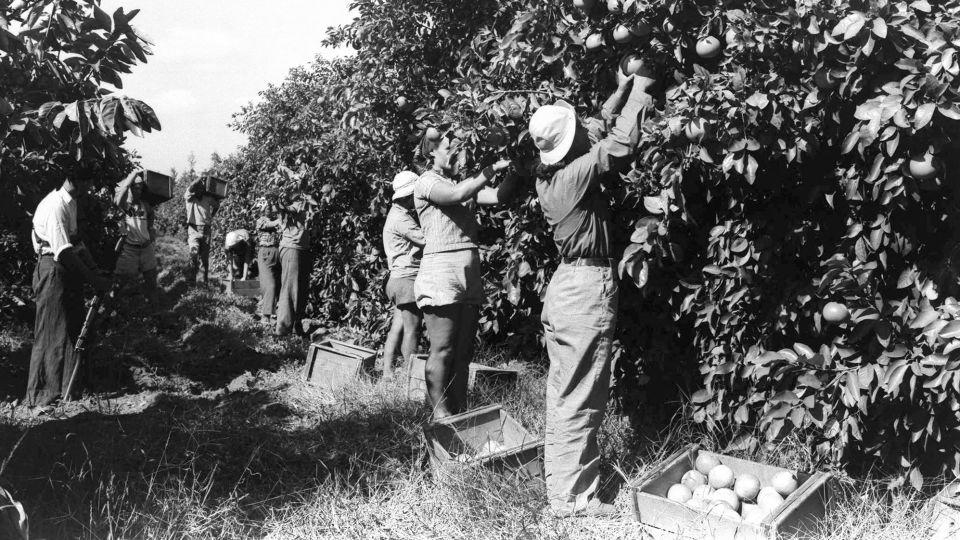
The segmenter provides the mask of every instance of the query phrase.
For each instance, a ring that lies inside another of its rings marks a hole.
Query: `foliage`
[[[694,395],[695,419],[718,431],[755,431],[774,441],[794,430],[805,435],[823,459],[838,463],[887,464],[920,487],[924,475],[960,471],[957,430],[960,384],[953,234],[957,192],[943,180],[957,167],[958,93],[959,2],[712,0],[597,2],[588,14],[561,0],[457,3],[427,0],[357,0],[357,21],[330,33],[330,44],[353,44],[356,55],[293,72],[287,82],[264,93],[262,103],[241,112],[237,125],[251,136],[239,178],[253,192],[302,192],[318,213],[319,262],[313,275],[315,308],[340,321],[371,328],[381,306],[379,230],[388,201],[383,187],[397,170],[410,166],[417,137],[430,125],[455,125],[469,142],[469,160],[476,169],[497,154],[529,159],[533,150],[524,130],[528,115],[542,104],[561,97],[592,113],[612,88],[612,74],[625,53],[637,53],[665,79],[655,91],[659,110],[644,126],[635,167],[606,190],[616,207],[622,275],[643,288],[625,287],[620,318],[618,395],[624,405],[661,401],[664,377],[682,383],[691,376],[684,359],[696,359],[701,377]],[[534,198],[527,198],[507,210],[483,215],[484,268],[488,295],[481,326],[486,336],[513,337],[521,344],[536,336],[540,301],[556,255]],[[848,321],[828,325],[820,314],[828,300],[843,303],[852,312]],[[699,57],[696,44],[705,36],[719,37],[722,49],[716,58]],[[631,43],[616,44],[611,34],[619,24],[635,29]],[[591,53],[583,46],[591,34],[602,34],[607,43]],[[936,175],[909,168],[931,160]]]
[[[121,77],[150,54],[148,45],[129,24],[139,10],[127,12],[120,8],[110,16],[101,9],[99,0],[44,0],[29,2],[0,0],[0,195],[0,249],[5,255],[0,265],[3,288],[0,292],[0,311],[8,314],[14,295],[24,299],[33,255],[29,239],[29,217],[40,198],[83,165],[94,168],[99,179],[96,188],[109,186],[130,168],[130,156],[120,146],[126,130],[138,134],[161,128],[152,108],[142,102],[113,92],[111,88],[122,88]],[[82,231],[96,253],[104,255],[116,230],[112,220],[105,220],[110,199],[106,196],[85,201],[81,210]]]

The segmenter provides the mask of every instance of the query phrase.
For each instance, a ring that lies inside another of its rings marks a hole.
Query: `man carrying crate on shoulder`
[[[200,177],[189,186],[184,195],[186,207],[188,234],[188,246],[190,250],[191,258],[190,272],[188,276],[189,282],[198,281],[202,278],[202,283],[207,283],[209,278],[209,263],[211,228],[213,218],[219,207],[219,200],[207,192],[204,179]],[[202,268],[202,275],[197,274]]]
[[[157,285],[158,266],[154,243],[157,235],[154,227],[155,217],[155,208],[143,198],[145,185],[142,169],[135,169],[117,186],[114,201],[124,214],[124,234],[121,248],[115,269],[115,275],[130,282],[143,275],[143,291],[152,311],[156,312],[159,308],[159,295]]]
[[[60,188],[46,195],[39,204],[33,216],[32,240],[37,259],[33,280],[36,308],[35,330],[25,400],[26,405],[42,411],[48,410],[58,398],[65,398],[71,374],[78,360],[74,346],[80,333],[83,319],[83,282],[90,283],[100,294],[110,290],[111,281],[99,275],[99,270],[86,249],[77,237],[77,198],[85,194],[90,184],[91,174],[90,170],[82,170],[79,174],[65,180]]]

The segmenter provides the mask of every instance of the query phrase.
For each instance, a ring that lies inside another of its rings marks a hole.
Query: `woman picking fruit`
[[[618,71],[618,87],[602,108],[601,118],[579,121],[573,108],[563,101],[537,109],[530,121],[529,132],[540,152],[540,162],[550,168],[548,178],[537,179],[536,189],[546,218],[554,230],[554,238],[562,260],[547,289],[542,316],[550,363],[546,394],[545,473],[550,507],[557,516],[614,514],[614,508],[595,499],[599,478],[599,452],[597,434],[609,395],[610,353],[616,322],[618,295],[610,236],[610,207],[600,186],[603,176],[617,173],[630,162],[638,143],[640,116],[653,103],[646,91],[656,80],[648,70],[641,70],[641,74],[628,76]],[[616,118],[614,126],[604,138],[605,127]]]
[[[506,200],[512,193],[517,177],[511,174],[498,188],[486,187],[497,173],[510,167],[510,162],[505,159],[485,168],[479,175],[458,182],[463,165],[462,141],[449,132],[442,136],[433,153],[433,167],[419,177],[414,187],[414,201],[426,243],[414,290],[417,304],[423,312],[431,347],[425,370],[428,400],[435,419],[462,412],[466,406],[468,368],[471,360],[478,321],[478,308],[483,294],[477,238],[478,225],[472,203],[497,204]]]

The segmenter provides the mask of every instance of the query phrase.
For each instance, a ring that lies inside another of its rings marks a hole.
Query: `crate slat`
[[[469,370],[468,389],[472,390],[479,385],[492,390],[508,388],[515,385],[519,379],[519,370],[514,368],[496,367],[483,365],[476,363],[470,363]]]
[[[427,396],[427,390],[425,376],[425,372],[426,362],[428,355],[424,354],[416,354],[411,357],[406,370],[407,384],[407,394],[408,398],[416,400],[425,400]]]
[[[259,297],[261,293],[260,288],[259,280],[228,280],[226,283],[227,292],[238,296],[249,297]]]

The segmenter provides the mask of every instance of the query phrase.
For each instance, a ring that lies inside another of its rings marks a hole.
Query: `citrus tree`
[[[634,167],[604,188],[614,206],[625,282],[618,341],[618,396],[624,407],[635,407],[664,390],[663,378],[690,385],[695,420],[714,430],[775,440],[795,431],[805,436],[823,459],[835,463],[884,464],[920,488],[925,475],[960,472],[957,423],[960,391],[960,328],[953,230],[957,192],[948,180],[957,168],[959,97],[960,2],[608,0],[473,2],[357,0],[357,20],[330,33],[329,44],[353,44],[356,54],[299,71],[240,116],[238,125],[252,135],[245,165],[260,174],[239,179],[257,190],[302,197],[317,209],[319,246],[313,291],[317,307],[336,320],[370,328],[382,309],[379,231],[388,202],[387,181],[414,161],[413,146],[427,128],[453,126],[468,143],[468,162],[477,169],[496,156],[534,159],[525,123],[537,106],[563,98],[592,114],[612,89],[615,70],[658,72],[657,111],[646,118]],[[535,200],[529,195],[503,212],[482,215],[486,292],[482,328],[488,338],[537,339],[540,300],[557,255]]]
[[[122,74],[130,73],[133,66],[148,59],[149,45],[130,24],[138,10],[127,12],[120,8],[110,15],[101,9],[99,0],[44,0],[28,2],[0,0],[0,195],[0,311],[7,315],[29,295],[27,285],[34,258],[29,237],[29,217],[41,197],[81,167],[96,169],[100,187],[111,185],[130,168],[130,156],[121,146],[125,132],[143,133],[161,128],[156,116],[148,105],[113,91],[122,88]],[[116,228],[105,216],[109,213],[109,196],[90,198],[81,210],[83,232],[94,249],[103,248]]]

